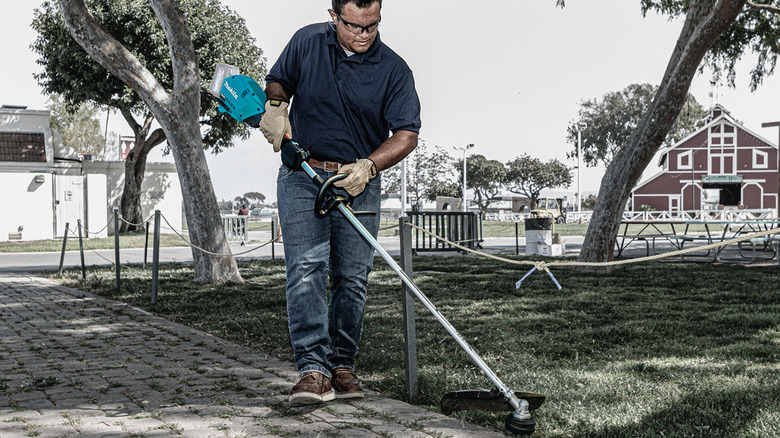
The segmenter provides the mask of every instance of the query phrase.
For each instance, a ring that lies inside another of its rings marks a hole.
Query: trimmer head
[[[497,388],[495,387],[491,389],[471,389],[448,392],[442,398],[440,404],[442,413],[448,415],[452,412],[462,410],[512,411],[515,410]],[[530,392],[514,392],[517,398],[526,400],[529,404],[529,410],[534,410],[540,407],[544,403],[546,396],[542,394]]]
[[[455,391],[447,393],[443,396],[440,403],[441,411],[446,415],[459,410],[509,411],[505,424],[508,431],[520,435],[531,435],[535,430],[536,421],[527,412],[539,408],[544,402],[546,398],[543,394],[528,392],[514,392],[516,398],[527,401],[527,406],[523,406],[523,410],[515,410],[512,406],[496,387],[489,389],[471,389]]]

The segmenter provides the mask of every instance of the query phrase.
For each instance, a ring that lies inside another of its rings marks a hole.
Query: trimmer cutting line
[[[350,205],[352,200],[346,196],[338,194],[332,188],[333,183],[345,178],[349,174],[337,174],[324,180],[308,165],[309,153],[293,140],[285,137],[281,150],[283,164],[291,169],[304,171],[319,188],[314,207],[315,216],[322,218],[338,209],[350,223],[376,251],[431,313],[496,387],[491,390],[480,389],[456,391],[445,394],[441,401],[441,409],[446,414],[456,410],[511,410],[505,421],[506,429],[515,434],[528,435],[534,432],[536,422],[528,411],[538,407],[545,401],[545,395],[525,392],[516,393],[506,386],[457,331],[437,309],[357,218]],[[224,77],[219,94],[215,93],[215,83],[212,84],[210,97],[219,102],[221,112],[229,114],[235,119],[256,127],[264,110],[265,94],[253,79],[239,75]],[[218,66],[217,77],[221,73]]]

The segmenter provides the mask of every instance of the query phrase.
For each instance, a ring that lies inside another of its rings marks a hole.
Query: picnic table
[[[672,237],[679,242],[679,248],[683,249],[686,242],[703,242],[707,245],[718,242],[727,242],[745,235],[777,228],[780,224],[780,220],[747,220],[743,221],[686,221],[685,233],[679,236]],[[779,238],[775,234],[772,234],[735,242],[739,251],[739,257],[724,257],[724,251],[728,244],[712,249],[708,249],[706,254],[696,254],[694,261],[700,261],[730,263],[752,263],[759,259],[768,260],[777,257],[780,250],[777,246]],[[693,225],[704,226],[705,234],[688,234],[687,230]],[[758,251],[764,251],[768,249],[772,250],[770,256],[759,257]],[[746,257],[743,245],[750,245],[750,255]],[[686,255],[682,254],[680,259],[685,260]],[[690,253],[687,258],[691,259]]]
[[[666,240],[679,249],[679,243],[676,239],[678,232],[682,232],[683,234],[687,233],[688,227],[686,226],[684,232],[681,227],[687,223],[682,220],[628,220],[621,222],[623,232],[619,232],[616,244],[617,248],[616,258],[620,257],[625,249],[632,243],[638,241],[645,243],[646,249],[646,253],[649,257],[651,248],[654,254],[658,254],[656,247],[656,239]],[[639,228],[638,232],[635,228]]]
[[[727,257],[724,250],[728,245],[707,249],[705,253],[681,254],[681,260],[732,263],[752,263],[760,259],[768,260],[774,258],[780,262],[780,219],[770,220],[720,221],[664,220],[657,221],[631,220],[621,222],[622,230],[618,235],[616,246],[617,251],[616,258],[621,256],[626,248],[631,244],[638,241],[645,244],[647,255],[660,253],[656,245],[656,240],[664,241],[672,244],[674,250],[684,249],[685,245],[699,242],[704,246],[718,242],[726,242],[748,234],[778,228],[778,233],[754,238],[744,241],[736,242],[739,252],[739,257]],[[760,256],[759,251],[772,250],[770,256]],[[750,251],[745,250],[749,247]]]

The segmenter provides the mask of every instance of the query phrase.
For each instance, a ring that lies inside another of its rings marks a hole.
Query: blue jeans
[[[304,171],[293,171],[281,165],[277,180],[277,200],[286,261],[288,325],[295,359],[299,372],[318,371],[329,377],[333,368],[340,367],[353,368],[362,332],[368,277],[373,265],[374,249],[357,231],[339,210],[335,210],[323,219],[315,218],[314,205],[318,187]],[[371,210],[377,214],[357,216],[368,231],[375,237],[378,231],[381,188],[380,177],[376,176],[352,204],[354,210]],[[324,179],[336,173],[313,169]]]

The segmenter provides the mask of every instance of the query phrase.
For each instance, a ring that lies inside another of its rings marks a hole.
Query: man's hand
[[[286,134],[287,137],[292,138],[291,127],[288,115],[288,103],[279,100],[269,99],[265,105],[265,112],[260,120],[259,127],[270,144],[272,144],[275,152],[280,152],[282,140]]]
[[[358,159],[356,163],[343,166],[339,169],[338,174],[350,174],[345,179],[335,182],[334,185],[345,189],[349,195],[355,197],[362,193],[366,185],[377,173],[376,165],[371,159]]]

